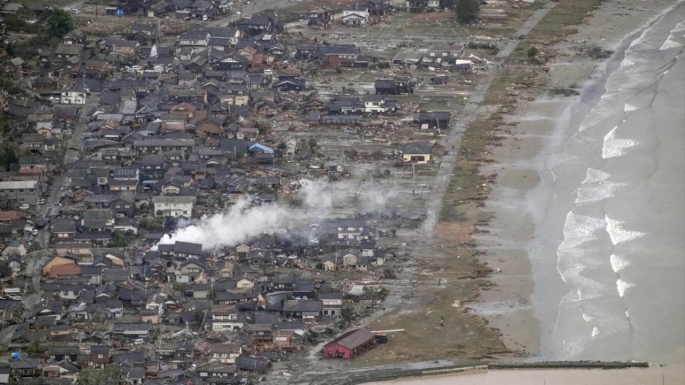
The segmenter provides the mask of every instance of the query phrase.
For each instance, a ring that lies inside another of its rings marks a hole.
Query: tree
[[[0,168],[4,168],[5,170],[9,170],[10,165],[14,163],[18,163],[19,159],[16,146],[12,143],[9,142],[0,147]]]
[[[308,145],[310,148],[310,149],[314,150],[317,146],[318,145],[315,139],[314,138],[310,138],[308,141]]]
[[[348,303],[344,303],[340,311],[340,328],[343,329],[349,326],[353,320],[354,318],[354,314],[353,307]]]
[[[126,247],[130,244],[131,238],[125,234],[125,233],[120,230],[116,230],[112,233],[112,237],[109,245],[112,247]]]
[[[48,20],[48,24],[47,35],[51,37],[57,37],[61,39],[75,28],[73,20],[70,14],[64,10],[58,9],[52,13]]]
[[[539,50],[535,47],[533,45],[527,52],[527,53],[528,58],[534,58],[539,55]]]
[[[469,24],[475,21],[479,18],[480,8],[477,0],[455,0],[455,9],[457,21],[461,24]]]
[[[101,369],[93,367],[89,367],[81,371],[78,376],[77,385],[118,385],[120,381],[121,369],[118,364],[110,364]]]

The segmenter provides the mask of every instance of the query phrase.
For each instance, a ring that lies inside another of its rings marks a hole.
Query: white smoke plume
[[[268,204],[260,206],[250,206],[249,201],[245,200],[235,204],[225,211],[211,216],[206,216],[189,224],[185,223],[172,233],[163,236],[158,244],[172,244],[178,241],[202,244],[204,250],[213,250],[229,246],[233,246],[253,238],[269,230],[286,227],[291,224],[293,219],[305,215],[314,222],[318,222],[332,214],[336,206],[354,196],[358,197],[357,201],[361,213],[374,212],[385,209],[386,205],[392,194],[377,190],[372,186],[358,187],[346,182],[340,182],[330,183],[319,180],[301,188],[298,193],[302,201],[302,209],[291,208],[278,204]]]

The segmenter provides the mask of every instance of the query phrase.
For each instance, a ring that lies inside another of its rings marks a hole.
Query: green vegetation
[[[456,17],[457,21],[461,24],[469,24],[477,20],[479,16],[480,12],[479,4],[477,0],[455,0],[455,9]]]
[[[9,170],[10,165],[19,161],[18,149],[15,143],[8,142],[4,144],[0,147],[0,166],[5,170]]]
[[[66,11],[59,9],[52,13],[47,22],[48,27],[47,32],[48,36],[52,37],[56,37],[60,39],[65,36],[75,28],[73,20],[70,14]]]
[[[119,230],[117,230],[112,233],[112,237],[109,245],[112,247],[126,247],[133,241],[134,237],[126,235],[125,233]]]
[[[534,58],[538,56],[540,52],[539,51],[536,47],[532,46],[534,47],[530,47],[527,53],[528,58]]]
[[[21,87],[17,86],[14,80],[6,76],[2,76],[4,77],[0,77],[0,89],[5,90],[10,94],[20,94],[24,92],[24,91]]]
[[[141,229],[143,229],[149,231],[162,231],[164,227],[164,223],[162,219],[151,217],[147,217],[149,218],[145,218],[141,219],[140,224]]]
[[[102,370],[94,367],[88,367],[80,372],[78,378],[77,385],[117,385],[120,383],[121,367],[117,364],[108,364]]]

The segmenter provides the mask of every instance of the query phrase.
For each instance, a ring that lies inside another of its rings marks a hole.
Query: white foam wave
[[[584,276],[581,274],[584,268],[583,264],[575,263],[569,263],[568,267],[558,269],[563,281],[566,283],[569,288],[576,288],[576,291],[571,291],[563,297],[562,302],[565,303],[570,303],[588,300],[602,297],[605,293],[606,286],[598,281]]]
[[[628,139],[624,139],[616,138],[616,131],[619,126],[615,126],[604,138],[604,141],[602,151],[602,158],[607,159],[622,156],[625,152],[626,149],[636,146],[640,143],[636,140]]]
[[[630,263],[622,257],[619,256],[613,253],[610,257],[610,263],[612,267],[612,270],[616,273],[621,270],[625,269],[626,267],[630,265]]]
[[[605,181],[592,185],[582,185],[577,191],[578,195],[574,203],[584,203],[601,201],[613,197],[618,188],[625,185],[622,183]]]
[[[586,322],[590,322],[595,318],[585,313],[584,314],[583,312],[582,317]]]
[[[674,35],[670,35],[666,41],[664,42],[660,48],[661,51],[671,49],[678,48],[682,46],[682,44],[677,42],[676,41],[672,39]]]
[[[669,32],[671,33],[675,33],[685,31],[685,21],[679,23]]]
[[[566,164],[577,160],[579,158],[576,156],[564,153],[560,153],[562,154],[554,154],[548,159],[547,163],[547,167],[551,169],[563,164]]]
[[[623,281],[622,279],[618,279],[616,282],[617,288],[618,293],[621,298],[625,295],[626,290],[630,288],[635,286],[636,285]]]
[[[569,212],[564,227],[564,239],[559,246],[559,251],[566,252],[571,251],[580,245],[589,241],[597,239],[596,231],[606,227],[607,225],[604,219],[583,215],[576,214],[573,212]]]
[[[599,329],[596,327],[594,327],[592,331],[592,335],[593,339],[599,335],[600,333]]]
[[[624,313],[626,318],[629,318],[630,317],[628,309],[627,311],[626,309],[625,313]]]
[[[591,168],[588,168],[586,173],[586,177],[583,181],[582,184],[586,184],[603,181],[608,179],[611,175],[607,172]]]
[[[611,240],[614,245],[632,240],[643,236],[645,233],[637,231],[623,229],[624,222],[613,219],[605,215],[606,230],[610,236]]]
[[[626,103],[624,107],[624,112],[629,112],[637,110],[638,108],[637,106]]]

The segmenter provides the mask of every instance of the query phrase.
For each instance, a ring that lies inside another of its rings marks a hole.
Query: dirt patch
[[[436,233],[437,237],[445,242],[456,244],[462,243],[470,240],[471,235],[474,230],[474,225],[471,223],[442,222],[437,224],[436,229]]]
[[[452,21],[454,16],[452,12],[434,12],[430,13],[422,13],[414,16],[409,20],[413,23],[440,23],[450,21]]]

